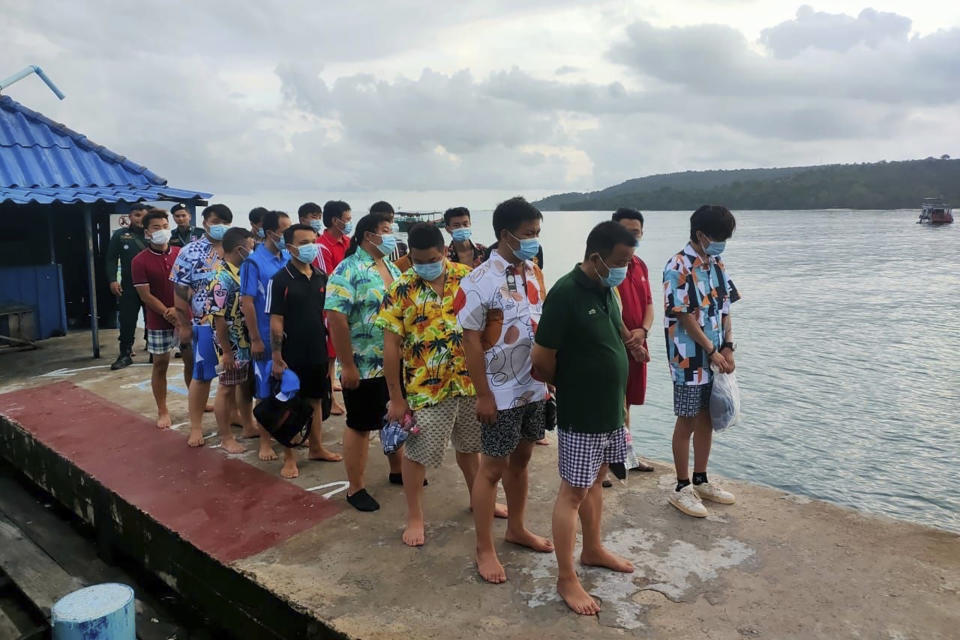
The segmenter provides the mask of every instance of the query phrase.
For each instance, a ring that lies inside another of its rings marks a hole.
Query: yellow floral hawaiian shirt
[[[385,296],[375,325],[402,337],[403,378],[410,407],[414,411],[437,404],[447,398],[461,396],[472,397],[476,393],[467,369],[463,345],[463,333],[454,310],[454,301],[462,279],[471,272],[471,267],[447,260],[446,266],[442,300],[425,280],[419,277],[412,268],[395,280]]]

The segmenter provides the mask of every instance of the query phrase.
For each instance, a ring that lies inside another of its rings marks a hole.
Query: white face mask
[[[163,245],[167,244],[170,240],[172,236],[172,232],[168,229],[162,229],[156,231],[152,233],[150,238],[152,243],[156,245]]]

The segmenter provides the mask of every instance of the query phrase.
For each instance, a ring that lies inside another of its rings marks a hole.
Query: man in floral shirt
[[[477,419],[474,386],[469,377],[462,345],[463,332],[457,321],[453,306],[461,281],[472,270],[468,266],[445,260],[443,235],[434,224],[418,223],[409,230],[408,237],[412,267],[394,282],[384,300],[376,324],[384,330],[384,368],[390,395],[388,420],[401,422],[408,412],[414,412],[418,432],[409,436],[404,446],[403,482],[408,508],[403,540],[410,547],[424,544],[424,523],[422,497],[426,466],[437,468],[441,465],[448,441],[452,441],[469,494],[477,472],[481,447],[481,426]]]
[[[217,357],[214,345],[213,331],[210,321],[209,284],[221,262],[222,251],[221,242],[232,221],[232,213],[226,205],[215,204],[207,207],[202,212],[204,236],[188,245],[181,250],[171,271],[170,278],[175,288],[175,302],[181,334],[180,339],[186,381],[188,385],[188,403],[190,422],[189,446],[198,447],[203,445],[202,419],[209,396],[211,382],[216,375]],[[187,380],[187,371],[192,375]]]
[[[385,213],[372,213],[363,217],[358,223],[345,257],[332,274],[327,286],[325,308],[336,353],[342,368],[341,381],[347,414],[344,436],[344,462],[348,479],[347,501],[359,511],[376,511],[380,505],[365,489],[364,474],[369,446],[369,433],[381,429],[390,395],[383,374],[383,330],[374,324],[387,289],[401,273],[387,258],[394,252],[396,242],[389,216]],[[402,483],[399,452],[390,456],[390,481],[398,484]]]

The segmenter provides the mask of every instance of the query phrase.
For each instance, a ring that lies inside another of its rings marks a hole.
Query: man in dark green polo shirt
[[[112,294],[118,298],[119,336],[119,356],[111,366],[112,371],[132,365],[132,355],[136,325],[142,304],[133,284],[131,266],[133,258],[147,247],[142,222],[148,208],[144,203],[134,203],[128,214],[129,226],[122,227],[112,234],[106,253],[106,275]]]
[[[630,562],[613,554],[603,546],[600,528],[602,512],[602,481],[609,465],[625,461],[624,401],[628,372],[628,348],[633,355],[642,338],[626,333],[623,327],[619,302],[613,290],[624,279],[637,242],[632,234],[616,222],[602,222],[589,233],[584,261],[557,282],[546,296],[532,354],[534,375],[556,386],[558,409],[557,423],[559,470],[562,481],[553,516],[553,535],[558,564],[558,591],[570,608],[580,614],[595,615],[600,606],[582,587],[576,573],[573,560],[578,512],[582,528],[583,546],[580,563],[628,573],[634,570]]]
[[[198,239],[204,235],[204,231],[202,227],[195,227],[191,225],[191,215],[189,209],[183,203],[176,203],[170,210],[175,223],[169,245],[182,248],[194,240]]]

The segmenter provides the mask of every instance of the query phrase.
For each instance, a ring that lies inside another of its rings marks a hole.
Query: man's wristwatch
[[[729,348],[732,352],[736,352],[736,347],[734,343],[729,341],[725,342],[723,342],[720,347],[721,351]]]

